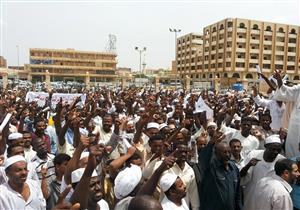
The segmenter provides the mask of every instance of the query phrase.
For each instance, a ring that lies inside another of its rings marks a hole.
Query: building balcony
[[[231,42],[232,41],[232,37],[228,37],[227,40],[227,42]]]
[[[207,55],[209,55],[209,50],[208,52],[204,52],[205,57]]]
[[[288,60],[287,65],[291,66],[295,66],[296,63],[293,61],[289,61]]]
[[[288,47],[296,47],[296,43],[288,43]]]
[[[236,52],[246,52],[246,49],[244,48],[236,48]]]
[[[251,34],[255,34],[259,35],[260,34],[260,30],[255,29],[251,29]]]
[[[264,35],[271,36],[272,36],[273,32],[271,31],[264,31]]]
[[[217,42],[216,41],[212,41],[211,43],[212,47],[214,44],[215,46]]]
[[[297,38],[297,34],[288,34],[288,37],[291,38]]]
[[[224,39],[222,39],[217,42],[220,44],[224,43]]]
[[[276,60],[274,63],[278,65],[284,65],[284,61],[280,60]]]
[[[259,44],[260,42],[260,40],[256,39],[251,39],[250,42],[252,44]]]
[[[212,54],[216,54],[216,50],[212,50],[211,53]]]
[[[231,58],[226,58],[226,62],[231,62]]]
[[[270,50],[263,50],[263,53],[266,54],[272,54],[272,51]]]
[[[296,53],[294,52],[288,52],[287,55],[290,56],[296,56]]]
[[[259,60],[257,59],[249,59],[250,64],[251,63],[255,63],[255,64],[259,63]]]
[[[223,63],[224,60],[221,58],[222,59],[217,59],[218,63]]]
[[[264,40],[263,44],[264,42],[264,45],[272,45],[272,41],[268,41]]]
[[[276,46],[284,46],[286,44],[284,42],[276,41]]]
[[[275,51],[275,55],[284,55],[285,54],[284,51]]]
[[[241,43],[245,43],[246,42],[246,38],[237,38],[237,42]]]
[[[236,58],[235,61],[241,63],[245,63],[245,58]]]
[[[192,44],[196,44],[200,45],[204,42],[201,41],[203,40],[196,39],[192,40]]]
[[[280,32],[276,32],[276,37],[285,37],[285,33]]]
[[[227,46],[226,51],[231,52],[232,51],[232,47],[228,47]]]
[[[204,61],[204,64],[208,64],[210,62],[208,61]]]
[[[263,60],[263,64],[271,64],[271,60]]]
[[[250,53],[259,53],[259,49],[250,49]]]
[[[237,28],[237,32],[244,33],[246,33],[247,29],[243,28]]]

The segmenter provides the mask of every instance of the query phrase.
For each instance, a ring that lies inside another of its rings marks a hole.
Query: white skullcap
[[[5,165],[4,168],[6,169],[10,166],[17,162],[23,161],[27,163],[24,157],[20,155],[17,155],[10,157],[5,161]]]
[[[89,152],[85,151],[86,152],[82,152],[80,158],[80,160],[89,156]]]
[[[145,111],[145,108],[143,107],[141,107],[137,110],[141,111]]]
[[[170,189],[171,186],[175,183],[178,176],[174,174],[170,173],[167,173],[163,175],[160,180],[160,186],[163,191],[164,192],[165,192]]]
[[[140,181],[142,176],[142,172],[140,167],[136,165],[131,164],[131,166],[126,168],[118,174],[114,182],[114,192],[117,199],[121,199],[127,196],[133,191]]]
[[[233,118],[234,118],[234,121],[241,121],[241,117],[237,114],[235,114]]]
[[[85,168],[81,168],[74,170],[71,174],[71,183],[76,183],[80,181],[83,175]],[[95,177],[98,176],[98,175],[95,170],[94,170],[91,177]]]
[[[13,133],[8,136],[8,140],[15,140],[21,138],[23,138],[23,135],[20,133]]]
[[[134,121],[132,120],[131,120],[127,122],[127,125],[134,125]]]
[[[281,145],[281,139],[280,141],[279,135],[275,134],[276,135],[272,135],[266,138],[265,140],[265,144],[276,143],[280,143]]]
[[[207,127],[213,126],[213,127],[217,128],[217,124],[214,122],[209,122],[207,125]]]
[[[155,122],[151,122],[147,124],[147,129],[154,128],[159,129],[159,124]]]
[[[163,123],[159,125],[159,130],[163,129],[164,128],[169,126],[165,123]]]

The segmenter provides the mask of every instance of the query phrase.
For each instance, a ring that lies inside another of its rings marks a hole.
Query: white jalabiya
[[[254,209],[259,210],[259,209],[268,210],[293,210],[293,204],[290,195],[291,190],[292,192],[292,187],[284,180],[280,177],[276,175],[272,175],[272,177],[267,177],[263,178],[258,182],[254,193],[253,196],[256,200]]]
[[[300,134],[300,85],[292,86],[294,87],[289,87],[285,85],[282,85],[281,88],[277,89],[273,97],[276,100],[290,102],[295,102],[294,107],[290,116],[289,126],[288,127],[288,132],[285,147],[286,156],[289,158],[297,156],[299,156],[300,154],[299,150]]]
[[[21,194],[13,190],[8,183],[3,183],[5,184],[0,185],[0,192],[6,192],[4,193],[0,193],[0,209],[11,210],[15,209],[14,210],[20,209],[25,210],[42,210],[46,209],[46,202],[44,198],[40,187],[36,187],[40,185],[38,181],[32,180],[26,180],[27,185],[28,184],[30,191],[30,195],[27,201],[25,201]]]

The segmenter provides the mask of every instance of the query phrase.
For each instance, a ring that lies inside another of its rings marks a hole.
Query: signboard
[[[72,94],[58,93],[54,93],[52,96],[51,104],[54,109],[59,102],[61,97],[63,102],[68,102],[66,103],[70,104],[74,101],[76,97],[80,96],[81,98],[81,103],[84,104],[86,99],[86,95],[84,94]],[[35,101],[37,102],[38,106],[43,107],[45,104],[46,100],[49,96],[49,94],[45,92],[33,92],[31,91],[26,94],[26,101],[30,102]]]

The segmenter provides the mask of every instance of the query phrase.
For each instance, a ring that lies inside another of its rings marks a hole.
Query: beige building
[[[221,85],[228,86],[230,83],[241,82],[246,86],[250,83],[257,82],[256,65],[259,65],[265,75],[269,76],[273,73],[274,69],[278,69],[289,76],[290,80],[299,81],[299,73],[300,59],[299,55],[300,43],[299,35],[300,31],[299,26],[274,23],[235,18],[228,18],[208,26],[203,29],[203,40],[202,69],[197,70],[198,78],[202,81],[213,81],[220,77]],[[185,71],[181,71],[181,76],[188,75],[193,79],[193,74]],[[178,39],[178,49],[179,45],[180,38]]]
[[[72,49],[61,50],[59,49],[30,49],[30,64],[24,66],[26,71],[27,69],[29,73],[29,77],[33,82],[40,81],[45,81],[47,76],[49,76],[51,82],[58,81],[72,81],[83,82],[92,84],[98,82],[110,82],[114,81],[117,77],[116,70],[116,63],[117,65],[116,56],[118,55],[111,53],[95,52],[83,51],[79,51]]]
[[[202,35],[195,33],[190,33],[185,35],[178,38],[177,41],[177,52],[176,56],[177,62],[177,71],[180,75],[181,79],[185,78],[185,76],[189,76],[193,81],[193,79],[197,79],[199,78],[199,74],[202,70],[202,55],[203,47],[202,43],[203,43]]]

